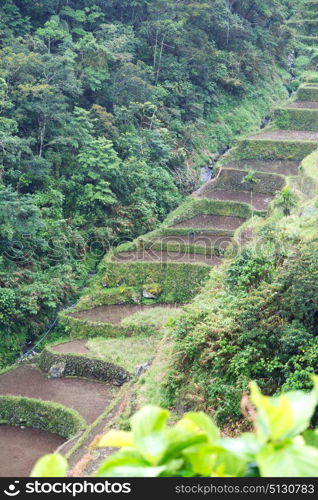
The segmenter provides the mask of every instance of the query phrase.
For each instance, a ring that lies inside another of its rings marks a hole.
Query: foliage
[[[290,0],[266,2],[266,9],[258,2],[244,6],[225,0],[210,0],[198,3],[159,0],[130,2],[82,0],[28,2],[24,0],[3,0],[0,9],[0,137],[1,145],[0,222],[2,238],[0,244],[0,287],[13,291],[1,313],[0,367],[16,357],[23,343],[31,341],[43,332],[60,305],[77,291],[84,275],[109,247],[121,240],[130,240],[154,228],[198,183],[199,174],[196,168],[203,161],[232,142],[235,136],[258,125],[271,102],[282,97],[284,92],[282,80],[276,69],[277,63],[283,65],[291,46],[290,32],[282,26],[293,9]],[[208,150],[202,159],[201,149]]]
[[[318,402],[318,385],[315,377],[315,388],[309,393],[299,391],[289,392],[274,398],[263,396],[255,382],[251,384],[251,401],[250,406],[254,405],[256,412],[251,409],[251,415],[256,431],[245,433],[235,438],[224,438],[210,417],[202,412],[198,413],[193,412],[187,413],[173,426],[168,426],[169,411],[153,406],[146,406],[135,414],[131,419],[131,432],[112,430],[100,439],[99,447],[117,447],[122,449],[104,461],[96,473],[96,477],[318,477],[318,469],[317,430],[307,430]],[[39,477],[52,477],[56,472],[56,466],[61,471],[65,470],[65,459],[59,455],[41,457],[31,475],[38,473]]]
[[[234,287],[247,291],[251,287],[256,287],[263,281],[270,282],[274,269],[274,262],[269,260],[265,257],[256,255],[251,249],[244,249],[241,254],[229,267],[227,271],[226,284],[231,290]]]
[[[173,364],[164,386],[164,395],[170,405],[179,402],[187,407],[212,408],[218,421],[223,424],[231,423],[240,418],[239,400],[242,391],[246,390],[248,381],[253,378],[267,394],[275,394],[283,388],[292,389],[308,389],[308,376],[315,373],[317,360],[317,330],[316,326],[317,310],[317,246],[315,240],[305,243],[282,244],[280,231],[271,231],[272,251],[259,254],[247,250],[233,262],[226,273],[226,288],[222,285],[224,276],[214,277],[175,326],[174,333],[176,343]]]
[[[289,187],[285,187],[279,192],[277,194],[275,201],[275,206],[282,208],[285,216],[289,216],[292,208],[293,208],[298,205],[297,204],[297,197],[295,193]]]

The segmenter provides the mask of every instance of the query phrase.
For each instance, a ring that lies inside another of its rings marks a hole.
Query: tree
[[[289,216],[291,212],[291,209],[297,206],[297,198],[294,192],[289,187],[285,187],[279,192],[277,192],[275,202],[275,206],[283,209],[284,216]]]
[[[121,162],[113,148],[113,144],[105,138],[99,138],[93,140],[88,144],[82,147],[77,157],[78,168],[71,178],[70,186],[71,206],[75,206],[79,213],[86,214],[90,223],[99,224],[107,217],[108,209],[117,202],[116,196],[113,190],[116,183],[116,179],[120,173],[119,167]]]

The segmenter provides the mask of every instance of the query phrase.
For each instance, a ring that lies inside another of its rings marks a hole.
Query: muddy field
[[[50,379],[38,369],[29,365],[25,365],[6,373],[0,375],[0,394],[5,395],[16,395],[56,402],[78,411],[88,423],[92,423],[106,408],[112,399],[116,391],[115,387],[109,384],[82,379],[70,378]]]
[[[76,318],[82,319],[86,319],[98,322],[104,322],[118,324],[125,318],[135,313],[150,310],[158,307],[163,308],[175,309],[181,305],[176,306],[172,304],[156,304],[152,306],[143,305],[139,305],[118,305],[102,306],[86,311],[79,312],[71,315]],[[85,341],[73,341],[75,342],[60,345],[55,347],[55,349],[61,352],[76,352],[87,353],[88,351],[85,347]],[[63,350],[68,349],[71,347],[79,350]]]
[[[206,215],[198,215],[188,220],[176,223],[171,227],[178,228],[182,228],[205,229],[216,229],[235,230],[239,227],[244,223],[246,219],[240,217],[232,216]]]
[[[253,205],[256,210],[266,210],[270,201],[274,198],[265,194],[257,193],[253,193],[251,198],[251,192],[247,191],[221,190],[218,190],[214,190],[208,191],[198,197],[205,198],[213,200],[228,201],[241,202],[251,204],[253,201]]]

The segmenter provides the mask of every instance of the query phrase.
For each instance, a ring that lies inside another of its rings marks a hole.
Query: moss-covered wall
[[[157,285],[162,291],[159,298],[160,302],[173,303],[185,303],[192,299],[199,291],[203,282],[206,280],[210,273],[211,267],[205,264],[169,263],[137,262],[124,263],[118,262],[105,262],[100,272],[100,278],[103,285],[111,288],[116,287],[133,287],[141,296],[145,285]]]
[[[255,173],[255,183],[251,184],[244,181],[244,180],[248,172],[235,169],[229,169],[223,168],[217,178],[204,185],[199,191],[200,196],[203,196],[208,193],[215,190],[224,190],[247,191],[253,190],[255,192],[272,195],[283,187],[285,183],[285,177],[275,174],[260,173],[258,172]]]
[[[238,142],[237,148],[236,146],[228,157],[231,160],[255,159],[256,160],[301,160],[314,151],[317,147],[317,142],[311,141],[299,141],[277,140],[278,141],[261,139],[245,139]],[[317,93],[317,101],[318,99],[318,91]]]
[[[276,110],[275,115],[276,123],[279,128],[285,130],[304,130],[318,131],[318,110],[308,109],[299,109],[284,108]]]
[[[298,33],[301,33],[302,35],[310,37],[310,41],[313,37],[317,39],[316,35],[318,31],[318,22],[317,18],[313,18],[311,19],[297,19],[289,21],[287,24],[292,27],[296,29]],[[318,17],[317,12],[314,17]],[[305,16],[307,17],[306,13]]]
[[[310,155],[303,160],[301,164],[299,182],[300,187],[303,193],[309,198],[313,198],[317,196],[318,190],[318,151],[315,151]]]
[[[78,354],[57,352],[52,348],[46,347],[42,353],[38,362],[39,366],[44,372],[48,372],[52,366],[58,363],[64,363],[65,365],[64,375],[67,376],[82,377],[101,381],[121,384],[129,380],[130,376],[127,371],[123,368],[96,358]]]
[[[184,203],[168,216],[165,222],[164,226],[171,226],[176,223],[188,220],[198,215],[211,215],[232,216],[236,216],[248,219],[252,216],[252,212],[251,208],[248,204],[228,201],[222,201],[203,199],[199,199],[194,196],[192,196]]]
[[[0,396],[0,420],[14,426],[24,426],[45,431],[56,434],[66,439],[71,438],[86,426],[84,419],[74,410],[67,408],[62,405],[52,402],[35,399],[16,396]]]
[[[182,241],[165,242],[159,241],[145,241],[145,249],[172,252],[177,252],[183,254],[194,254],[203,255],[208,257],[215,256],[220,256],[224,255],[226,246],[228,246],[228,236],[220,235],[214,243],[207,244],[203,238],[201,244],[198,241],[196,244],[186,243]],[[176,239],[178,238],[176,235]]]
[[[297,100],[300,101],[318,101],[318,86],[313,86],[306,84],[299,86],[299,88],[297,94]],[[318,37],[316,40],[318,46]]]

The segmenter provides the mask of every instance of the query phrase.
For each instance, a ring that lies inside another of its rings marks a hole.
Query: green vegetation
[[[1,117],[0,244],[0,368],[15,359],[23,343],[36,339],[57,313],[62,338],[86,339],[87,353],[64,353],[47,344],[37,362],[45,373],[56,363],[64,364],[66,376],[89,378],[121,385],[134,377],[136,366],[154,362],[149,371],[129,383],[123,400],[114,401],[114,419],[106,422],[128,430],[128,417],[147,403],[173,408],[175,413],[148,405],[131,419],[132,432],[112,432],[101,440],[101,447],[125,446],[101,465],[97,476],[234,476],[317,475],[317,432],[307,428],[317,423],[317,364],[318,230],[317,109],[301,101],[318,101],[318,38],[313,36],[318,16],[317,2],[306,2],[309,12],[297,11],[302,20],[289,19],[297,6],[293,0],[190,1],[44,0],[29,6],[27,1],[6,0],[0,8],[0,91]],[[67,463],[51,455],[37,464],[33,474],[66,474]],[[16,424],[22,401],[3,399],[4,422]],[[105,411],[72,449],[90,448],[87,440],[107,418]],[[56,431],[57,408],[49,419],[47,409],[26,421],[37,429],[37,418],[48,418],[46,430]],[[234,439],[221,437],[212,419],[199,410],[211,414],[226,436],[254,426],[254,431]],[[123,317],[140,304],[163,307]],[[60,435],[71,436],[72,420],[68,413]],[[201,166],[215,178],[200,187]],[[287,86],[299,102],[296,106],[282,102],[287,96]],[[190,411],[175,426],[167,427],[167,418],[175,422],[179,412]],[[196,216],[197,227],[173,227]],[[166,262],[167,253],[182,251],[185,257]],[[62,304],[80,295],[77,305],[60,310]],[[33,400],[22,400],[28,409],[38,410]],[[188,304],[183,312],[163,306]],[[84,276],[101,260],[94,274],[83,282]],[[204,261],[201,255],[222,257]],[[264,124],[265,131],[250,136]],[[275,118],[269,125],[275,100]],[[246,395],[252,379],[251,398]]]
[[[163,328],[171,321],[182,315],[183,312],[181,306],[180,308],[176,308],[156,307],[156,308],[138,312],[131,315],[122,320],[122,325],[129,327],[137,328],[142,325],[146,326],[150,330],[156,328],[157,330]]]
[[[121,365],[128,371],[134,375],[137,366],[147,363],[152,361],[161,338],[161,334],[157,334],[159,333],[146,336],[135,336],[131,338],[126,338],[106,339],[98,338],[87,341],[87,347],[92,354],[108,362]]]
[[[254,379],[267,394],[278,393],[282,388],[291,389],[308,388],[308,376],[315,373],[317,362],[316,309],[317,279],[317,236],[314,231],[315,216],[297,229],[295,222],[263,222],[259,230],[260,238],[252,249],[246,250],[225,270],[215,273],[202,292],[177,324],[174,331],[176,345],[173,365],[166,383],[165,397],[170,405],[179,400],[196,408],[211,408],[220,423],[231,425],[240,417],[239,405],[241,392],[247,388],[248,380]],[[302,241],[306,232],[308,241]]]
[[[284,130],[307,130],[318,131],[318,109],[314,110],[308,109],[293,109],[283,108],[276,110],[275,115],[276,123],[278,128]]]
[[[316,377],[314,389],[309,393],[298,391],[286,393],[277,398],[271,398],[263,395],[255,383],[251,384],[251,402],[245,399],[243,403],[249,410],[249,415],[256,431],[245,433],[236,438],[224,438],[210,417],[203,413],[187,413],[173,426],[167,426],[169,411],[153,406],[147,406],[131,417],[131,432],[112,430],[99,440],[99,447],[117,447],[122,449],[104,461],[96,473],[97,477],[318,477],[318,467],[317,430],[309,430],[308,428],[318,402],[318,386]],[[39,460],[31,475],[41,477],[54,477],[57,473],[64,476],[68,473],[65,458],[60,455],[47,455]]]
[[[237,147],[232,150],[228,159],[235,160],[251,159],[260,160],[301,160],[306,156],[313,152],[317,147],[317,142],[311,141],[293,140],[275,140],[261,139],[261,136],[258,140],[252,139],[251,140],[245,139],[239,140]]]
[[[282,208],[283,212],[285,216],[289,216],[291,212],[291,209],[297,206],[297,198],[295,194],[289,187],[286,187],[280,191],[277,195],[275,201],[275,206]]]
[[[0,134],[1,138],[0,223],[1,228],[0,257],[0,367],[15,360],[22,345],[43,333],[61,305],[77,294],[85,276],[107,250],[119,242],[130,240],[156,227],[181,199],[198,185],[199,167],[205,165],[242,133],[257,129],[273,103],[287,95],[284,84],[289,78],[287,60],[292,44],[291,30],[284,22],[294,10],[294,0],[229,2],[225,0],[187,1],[135,0],[43,0],[31,3],[25,0],[3,0],[0,9]]]
[[[52,402],[29,398],[14,396],[0,396],[0,406],[1,422],[16,426],[24,426],[42,430],[57,434],[67,440],[77,434],[80,430],[84,429],[86,425],[82,417],[74,410],[67,408],[62,405]]]

